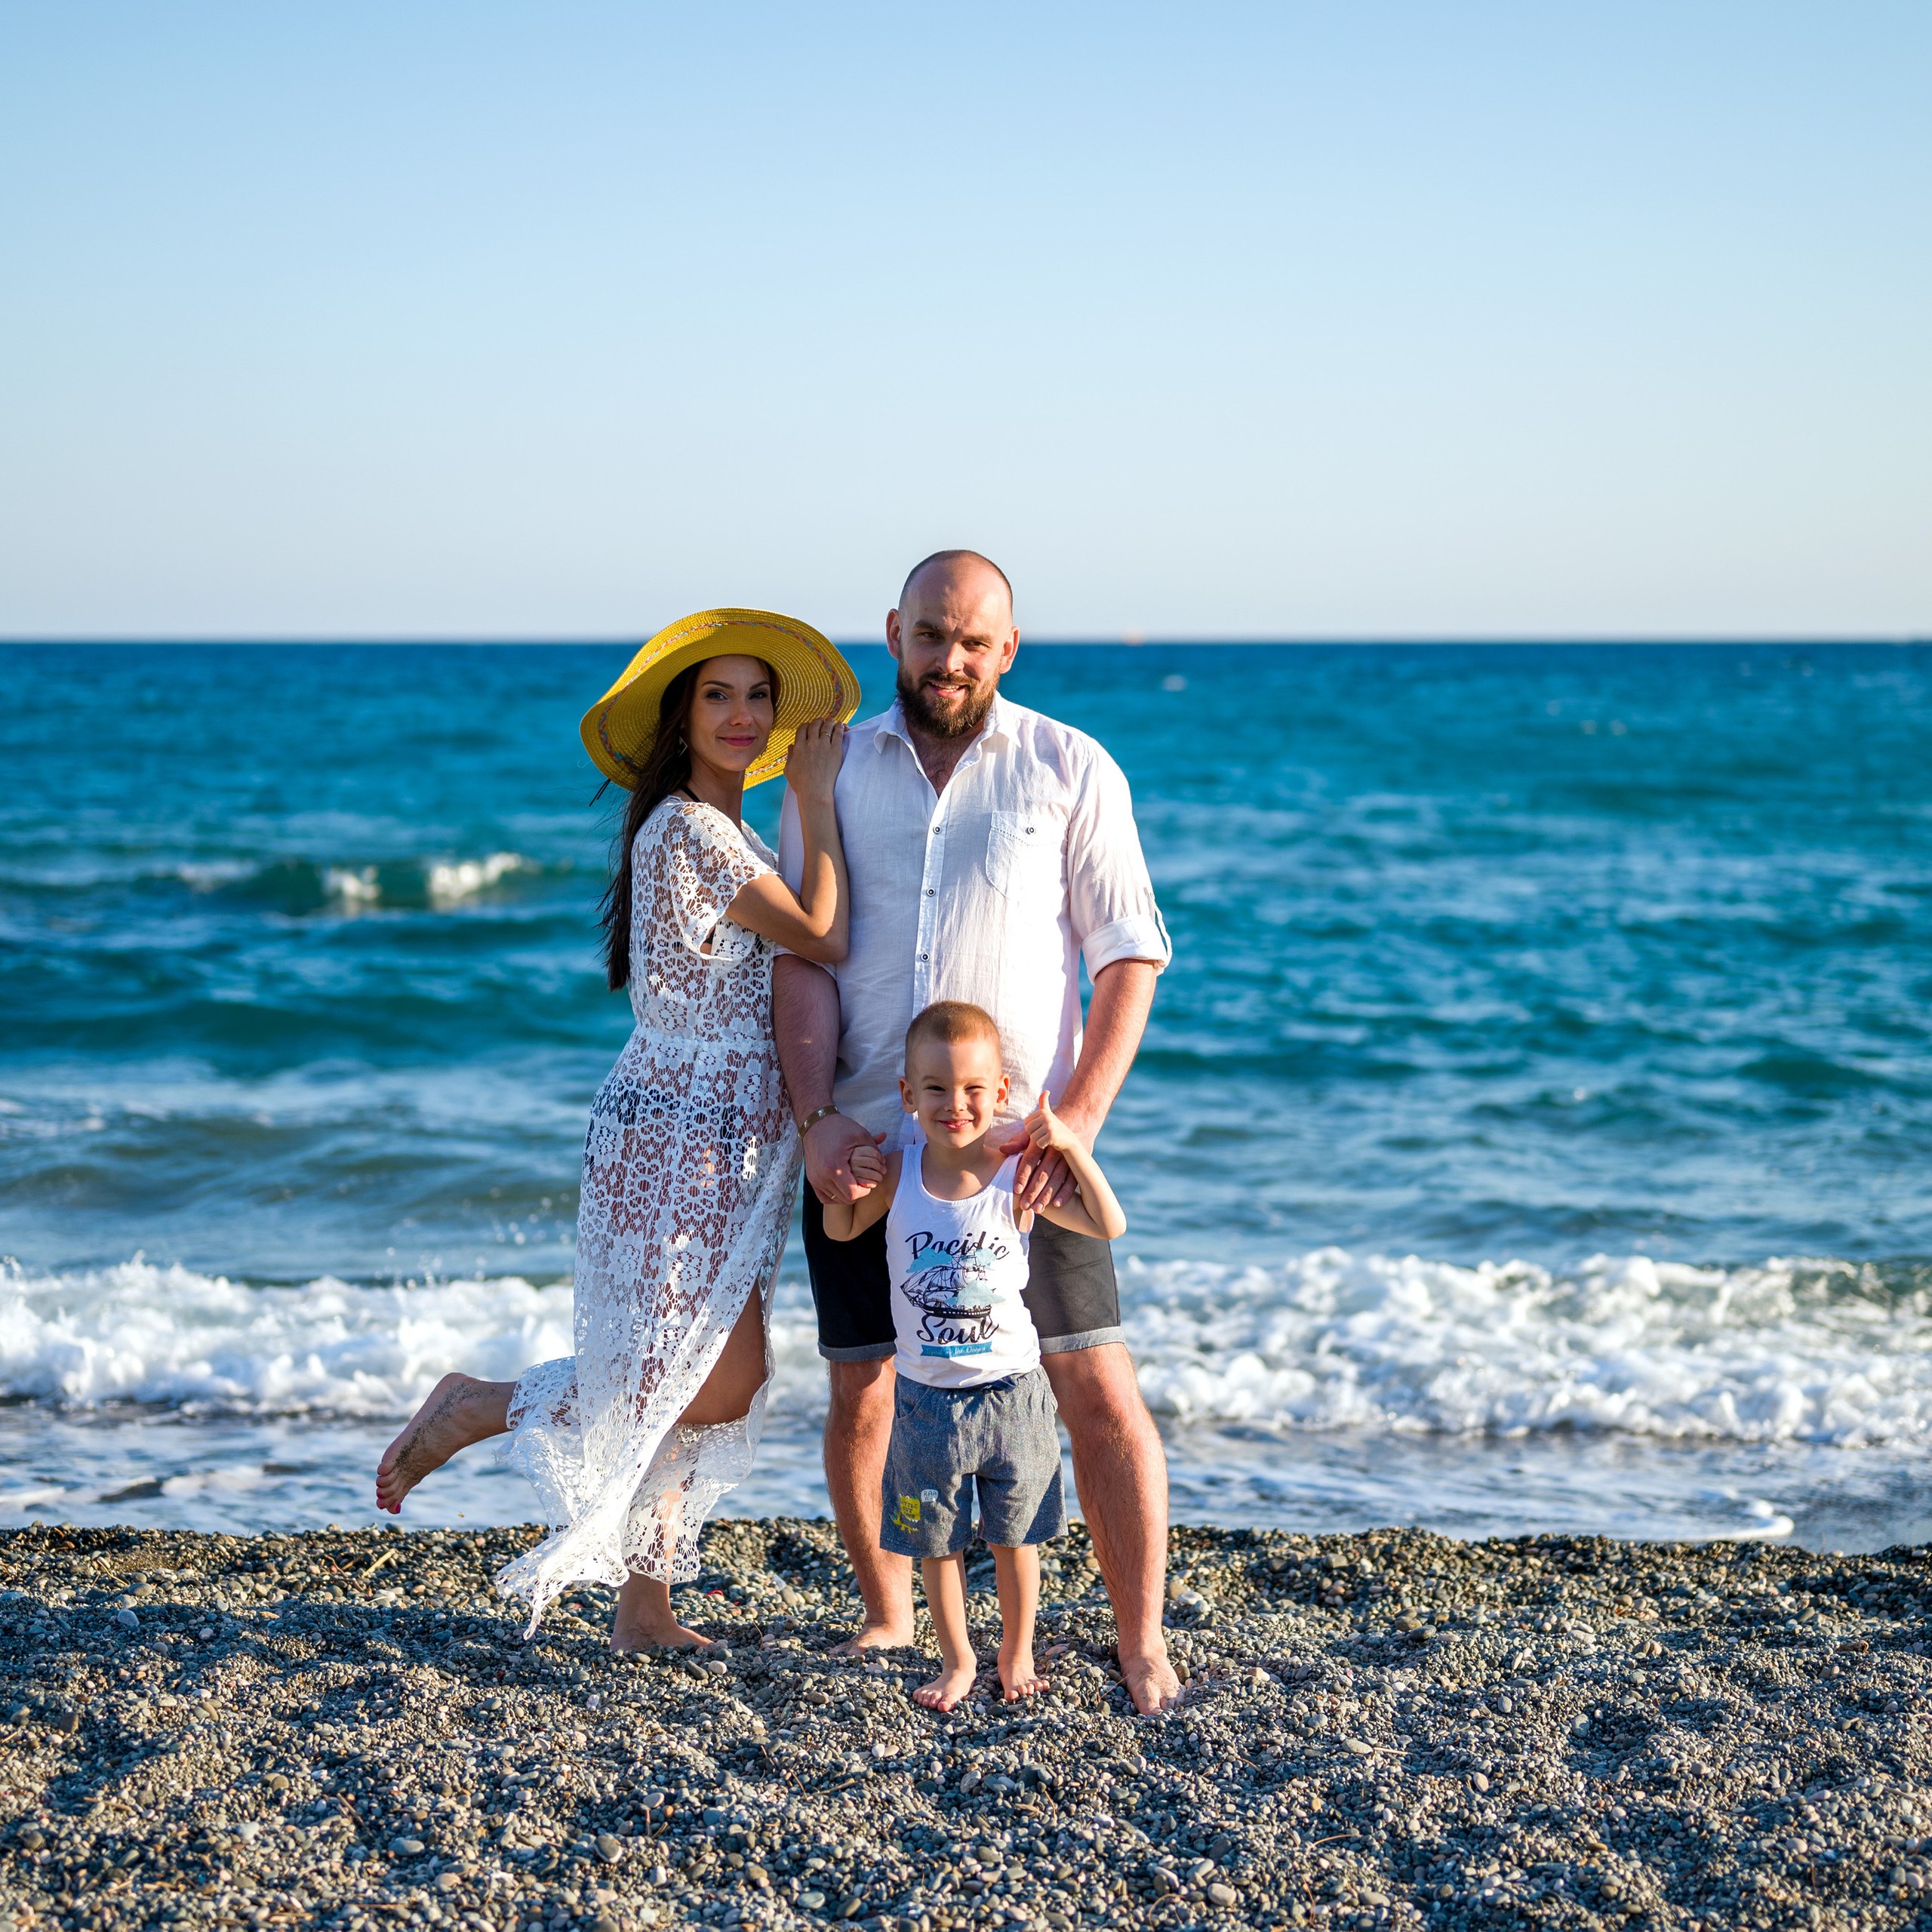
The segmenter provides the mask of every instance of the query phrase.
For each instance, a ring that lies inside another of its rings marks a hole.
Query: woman
[[[467,1444],[510,1431],[507,1460],[535,1484],[554,1534],[498,1575],[499,1591],[530,1604],[531,1629],[556,1596],[585,1581],[620,1586],[612,1641],[617,1650],[704,1641],[675,1619],[669,1586],[695,1576],[697,1531],[719,1497],[747,1473],[759,1437],[768,1375],[767,1308],[796,1188],[799,1147],[773,1042],[770,985],[774,946],[829,963],[845,953],[848,895],[832,796],[857,681],[835,649],[810,627],[768,614],[736,610],[699,613],[654,637],[583,721],[583,739],[598,768],[631,791],[604,918],[609,985],[629,988],[636,1030],[594,1103],[583,1165],[574,1280],[574,1357],[531,1367],[514,1384],[446,1375],[383,1457],[377,1472],[377,1506],[395,1512],[414,1484]],[[806,860],[798,894],[777,877],[773,854],[741,822],[743,789],[783,770],[797,798]]]

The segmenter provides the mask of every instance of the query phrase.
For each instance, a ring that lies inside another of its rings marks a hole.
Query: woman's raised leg
[[[679,1418],[679,1426],[709,1426],[743,1420],[766,1376],[766,1340],[761,1297],[753,1293],[728,1338],[724,1348],[701,1388]],[[620,1651],[657,1646],[706,1643],[707,1638],[679,1623],[672,1607],[669,1585],[634,1573],[619,1591],[612,1631],[612,1647]],[[675,1506],[681,1500],[675,1493],[666,1502]]]
[[[512,1382],[491,1382],[454,1372],[441,1378],[408,1423],[389,1445],[380,1461],[375,1478],[378,1509],[398,1514],[404,1497],[424,1477],[464,1447],[507,1431],[509,1404],[516,1385]]]
[[[679,1419],[680,1425],[691,1426],[712,1426],[742,1420],[748,1413],[758,1390],[765,1379],[767,1357],[764,1309],[759,1296],[750,1295],[710,1374]]]

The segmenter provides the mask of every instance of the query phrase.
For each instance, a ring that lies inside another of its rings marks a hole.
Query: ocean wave
[[[211,892],[254,877],[260,869],[256,863],[237,858],[198,862],[185,862],[163,869],[160,876],[185,884],[196,892]]]
[[[541,869],[515,851],[497,851],[481,859],[325,868],[321,875],[328,897],[351,909],[385,905],[445,909],[488,891],[512,875]]]
[[[481,860],[471,860],[435,863],[429,867],[426,876],[427,895],[433,903],[445,904],[455,903],[493,887],[509,874],[532,869],[531,863],[515,852],[499,851]]]
[[[337,861],[285,857],[257,860],[232,857],[143,864],[129,870],[97,865],[46,872],[0,869],[0,883],[23,891],[66,895],[97,894],[103,886],[148,884],[186,888],[192,897],[299,915],[327,909],[364,909],[379,905],[399,909],[447,909],[498,888],[513,878],[540,876],[553,869],[516,851],[503,850],[477,857],[422,857]]]
[[[1123,1315],[1149,1406],[1174,1425],[1423,1436],[1573,1432],[1734,1443],[1932,1444],[1932,1267],[1780,1260],[1733,1269],[1601,1255],[1567,1272],[1519,1261],[1470,1266],[1324,1247],[1269,1269],[1188,1261],[1123,1265]],[[138,1259],[107,1269],[48,1275],[0,1263],[0,1395],[68,1406],[143,1402],[202,1413],[389,1417],[407,1414],[448,1368],[503,1380],[572,1349],[571,1288],[507,1275],[360,1286],[326,1276],[300,1287],[259,1286]],[[774,1414],[816,1414],[825,1389],[808,1303],[799,1282],[781,1281],[772,1319]]]
[[[481,858],[414,860],[325,866],[319,872],[323,897],[339,910],[358,911],[381,906],[394,909],[447,910],[492,890],[515,875],[540,873],[543,867],[515,851],[498,851]]]
[[[456,1367],[493,1379],[510,1379],[533,1362],[569,1354],[573,1348],[569,1287],[540,1287],[515,1276],[389,1287],[357,1286],[327,1276],[299,1287],[260,1287],[139,1259],[108,1269],[52,1275],[31,1274],[13,1262],[0,1267],[0,1393],[75,1406],[134,1401],[211,1412],[387,1416],[408,1413],[444,1371]]]
[[[1647,1437],[1857,1445],[1932,1438],[1932,1269],[1904,1263],[1887,1269],[1830,1260],[1770,1260],[1754,1268],[1703,1268],[1637,1256],[1596,1257],[1567,1272],[1518,1261],[1472,1266],[1325,1247],[1271,1269],[1199,1263],[1128,1263],[1122,1275],[1124,1318],[1149,1405],[1176,1422],[1420,1433],[1614,1432]]]
[[[297,1287],[257,1285],[138,1258],[105,1269],[34,1274],[11,1260],[0,1260],[0,1397],[79,1407],[142,1403],[204,1414],[319,1415],[385,1418],[408,1414],[442,1374],[455,1368],[494,1380],[512,1380],[532,1364],[569,1355],[574,1349],[571,1284],[536,1284],[520,1276],[481,1276],[395,1285],[358,1285],[328,1275]],[[798,1311],[774,1314],[771,1330],[777,1408],[811,1407],[823,1385],[812,1324]]]

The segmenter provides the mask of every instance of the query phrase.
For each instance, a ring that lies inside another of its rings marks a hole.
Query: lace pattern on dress
[[[752,1294],[767,1306],[789,1220],[800,1155],[772,1037],[771,945],[724,916],[740,889],[774,866],[768,848],[715,808],[674,797],[654,810],[634,841],[631,995],[636,1029],[594,1103],[584,1155],[574,1290],[574,1357],[535,1365],[520,1378],[512,1399],[506,1461],[533,1481],[552,1535],[497,1574],[499,1593],[528,1602],[531,1632],[555,1597],[584,1581],[620,1586],[632,1572],[674,1583],[696,1577],[697,1531],[719,1499],[749,1471],[761,1431],[771,1370],[741,1420],[702,1428],[679,1425]]]

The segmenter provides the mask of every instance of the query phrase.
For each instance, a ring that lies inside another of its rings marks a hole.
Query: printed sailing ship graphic
[[[921,1312],[922,1318],[916,1331],[921,1355],[948,1358],[990,1353],[995,1324],[988,1269],[974,1262],[940,1262],[906,1278],[903,1292]]]

